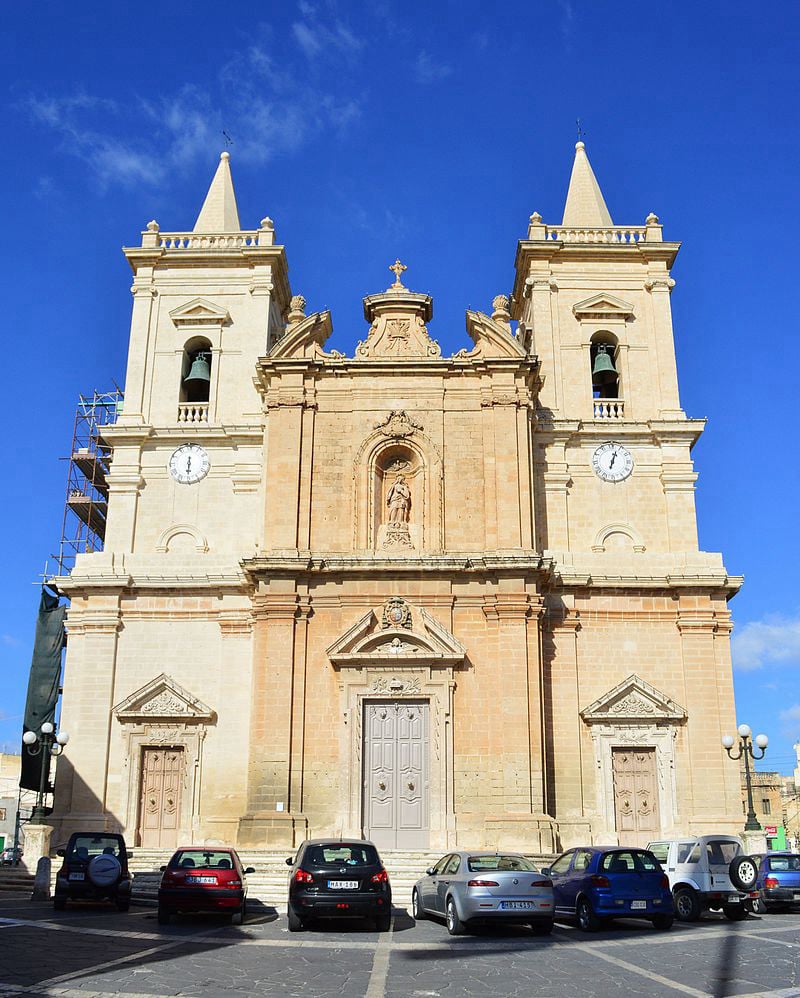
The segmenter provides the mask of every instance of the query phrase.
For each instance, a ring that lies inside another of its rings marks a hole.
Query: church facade
[[[364,334],[352,357],[326,347],[333,321],[290,289],[285,251],[267,217],[256,230],[241,230],[227,153],[221,160],[193,232],[164,232],[152,221],[126,255],[133,271],[133,305],[124,412],[104,436],[113,449],[105,550],[83,556],[58,586],[71,600],[62,723],[73,735],[59,766],[53,820],[62,835],[88,824],[122,829],[134,845],[169,848],[182,841],[281,847],[324,834],[365,835],[385,849],[514,848],[545,852],[590,842],[640,843],[675,833],[734,831],[742,821],[738,774],[720,747],[720,734],[735,724],[727,604],[742,580],[728,575],[720,557],[698,549],[691,450],[704,428],[680,406],[670,306],[677,243],[665,241],[656,215],[637,226],[614,226],[582,144],[578,143],[562,225],[548,225],[535,213],[516,249],[513,288],[484,312],[466,311],[467,347],[445,357],[432,334],[433,299],[409,288],[399,260],[387,289],[364,297]]]

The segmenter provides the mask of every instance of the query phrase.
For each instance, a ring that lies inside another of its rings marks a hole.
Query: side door
[[[574,913],[576,909],[577,896],[585,888],[587,874],[593,855],[591,851],[584,849],[575,849],[571,867],[565,878],[562,897],[564,906],[568,908],[570,913]]]
[[[564,894],[564,890],[575,850],[569,850],[553,862],[549,869],[549,875],[553,883],[554,893],[554,906],[556,913],[571,913],[565,907]]]
[[[438,880],[445,868],[451,858],[452,854],[448,854],[443,857],[435,864],[433,874],[425,878],[422,884],[422,904],[425,909],[431,911],[437,911],[438,892],[437,891]]]
[[[445,899],[453,876],[458,873],[462,860],[460,854],[452,854],[438,881],[437,888],[437,905],[436,910],[444,915],[445,911]]]

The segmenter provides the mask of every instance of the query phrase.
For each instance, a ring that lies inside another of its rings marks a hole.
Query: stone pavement
[[[594,936],[561,924],[550,938],[534,937],[526,928],[484,929],[464,937],[450,938],[443,925],[431,920],[415,924],[404,909],[396,909],[392,931],[380,936],[364,923],[322,924],[302,934],[289,935],[284,914],[256,906],[243,927],[233,927],[221,918],[185,916],[165,927],[157,926],[154,908],[136,907],[124,915],[109,907],[74,907],[57,914],[51,906],[0,895],[0,995],[69,998],[141,998],[279,995],[319,998],[455,998],[462,996],[647,996],[758,996],[765,998],[800,996],[800,914],[775,914],[734,924],[711,915],[693,926],[677,926],[668,933],[656,933],[648,924],[622,920]]]

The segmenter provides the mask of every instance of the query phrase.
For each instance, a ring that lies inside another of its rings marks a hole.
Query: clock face
[[[175,480],[182,484],[193,484],[204,478],[210,469],[210,462],[208,454],[204,448],[195,444],[185,444],[176,449],[170,458],[168,466],[170,473]]]
[[[633,470],[633,459],[631,453],[623,445],[613,442],[608,442],[600,445],[595,451],[592,458],[592,467],[598,477],[607,482],[620,482],[627,478]]]

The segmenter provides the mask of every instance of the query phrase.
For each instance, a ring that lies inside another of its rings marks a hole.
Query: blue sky
[[[6,4],[0,41],[4,137],[0,153],[0,186],[6,233],[0,248],[5,286],[6,542],[1,551],[0,746],[17,747],[37,601],[34,582],[59,540],[73,410],[78,393],[123,382],[130,306],[130,271],[120,252],[153,217],[167,230],[191,228],[228,131],[242,225],[254,228],[269,213],[287,250],[294,291],[306,295],[310,309],[332,308],[335,330],[331,345],[349,350],[364,332],[360,298],[388,285],[387,265],[398,256],[410,266],[404,282],[434,296],[433,332],[446,351],[465,344],[464,308],[488,310],[493,295],[510,288],[515,248],[532,210],[560,222],[579,116],[590,156],[615,222],[642,223],[650,210],[662,217],[666,238],[682,240],[673,302],[682,402],[688,415],[709,417],[708,430],[695,450],[701,546],[723,552],[729,571],[747,576],[735,603],[738,716],[772,737],[767,763],[789,772],[800,727],[800,621],[798,511],[796,255],[798,132],[797,10],[783,4],[536,0],[488,5],[474,2],[414,3],[124,3]]]

